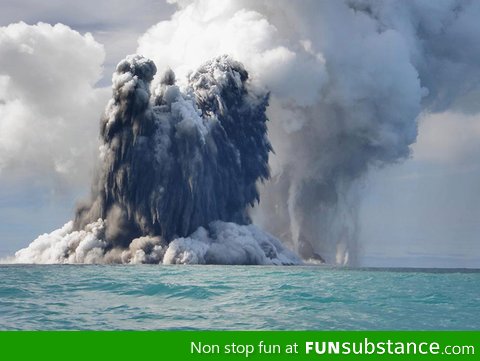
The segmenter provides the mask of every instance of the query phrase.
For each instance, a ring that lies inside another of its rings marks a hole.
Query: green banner
[[[0,333],[1,355],[2,360],[108,360],[253,360],[429,360],[478,360],[480,349],[480,331],[332,331],[211,331],[113,331],[109,332],[93,331],[9,331]]]

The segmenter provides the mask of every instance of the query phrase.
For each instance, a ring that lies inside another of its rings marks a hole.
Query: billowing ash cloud
[[[245,208],[259,199],[255,181],[268,178],[268,154],[271,148],[266,135],[266,110],[268,95],[247,90],[246,84],[248,76],[242,65],[225,57],[213,59],[188,77],[189,84],[183,93],[175,84],[175,77],[171,69],[165,74],[153,100],[154,106],[150,103],[150,82],[157,71],[154,63],[140,56],[131,56],[119,64],[113,78],[113,98],[107,106],[106,114],[101,123],[102,149],[102,168],[91,204],[81,207],[77,213],[75,224],[79,229],[99,218],[108,220],[106,240],[114,245],[127,246],[132,238],[147,235],[158,235],[168,242],[179,236],[188,236],[198,228],[216,220],[246,224],[250,222]]]
[[[242,65],[226,56],[218,57],[204,64],[196,71],[189,74],[186,88],[181,90],[175,83],[175,75],[172,70],[167,70],[161,79],[154,95],[150,95],[150,84],[156,72],[155,63],[141,56],[133,55],[120,62],[113,77],[113,96],[101,121],[101,164],[92,191],[92,200],[78,207],[75,220],[67,224],[63,228],[38,238],[28,247],[16,253],[14,261],[30,263],[97,263],[101,262],[148,263],[292,264],[301,261],[275,238],[252,225],[246,209],[260,200],[255,182],[269,178],[268,158],[271,147],[267,137],[266,112],[268,93],[250,86],[247,72]]]
[[[261,191],[260,211],[254,213],[255,219],[280,238],[293,243],[297,251],[305,257],[324,257],[328,262],[355,263],[358,233],[357,214],[360,181],[370,168],[393,164],[410,156],[410,145],[416,141],[418,116],[424,112],[467,109],[472,103],[467,96],[476,90],[478,95],[480,52],[478,44],[480,6],[478,2],[457,0],[433,1],[382,1],[366,0],[322,1],[309,0],[299,1],[235,0],[227,1],[200,0],[179,2],[179,8],[171,20],[162,22],[151,28],[139,41],[139,52],[153,59],[161,70],[170,66],[184,73],[206,59],[224,53],[231,54],[248,68],[253,80],[271,90],[270,104],[267,113],[270,119],[269,133],[276,156],[271,158],[272,179]]]

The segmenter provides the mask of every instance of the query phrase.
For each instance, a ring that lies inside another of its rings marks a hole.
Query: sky
[[[136,52],[139,47],[147,53],[157,51],[162,54],[163,49],[150,49],[145,34],[152,26],[171,17],[177,6],[160,1],[144,0],[134,2],[120,1],[50,1],[45,4],[22,0],[12,1],[0,0],[1,9],[0,64],[0,104],[4,108],[0,122],[0,256],[8,255],[27,245],[39,235],[59,227],[72,218],[76,202],[87,195],[94,168],[97,146],[98,120],[110,95],[110,78],[115,66],[125,55]],[[358,237],[360,264],[365,266],[418,267],[480,267],[480,114],[477,99],[480,94],[477,81],[470,92],[451,107],[433,112],[422,111],[418,117],[418,136],[407,159],[375,168],[363,175],[356,185],[359,194]],[[21,21],[33,26],[39,22],[46,23],[35,28],[20,25],[6,27]],[[312,87],[304,78],[298,85],[300,91]],[[152,27],[149,37],[158,36]],[[70,29],[61,26],[53,27],[57,23],[66,24]],[[321,73],[317,82],[323,82]],[[282,32],[275,35],[282,39]]]

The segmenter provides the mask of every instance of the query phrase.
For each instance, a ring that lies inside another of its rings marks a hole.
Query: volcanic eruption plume
[[[172,17],[153,26],[139,38],[137,52],[153,61],[135,55],[120,63],[113,79],[113,95],[101,124],[101,158],[90,201],[78,207],[74,221],[49,235],[39,237],[27,249],[18,251],[14,261],[33,262],[136,262],[293,263],[298,261],[277,239],[250,224],[250,220],[283,241],[304,259],[315,258],[331,263],[355,265],[359,252],[359,210],[362,183],[372,169],[393,165],[408,158],[417,139],[419,121],[433,112],[478,112],[480,48],[478,44],[480,2],[467,0],[409,1],[390,0],[298,1],[274,0],[168,0],[178,7]],[[160,71],[155,78],[155,65]]]
[[[27,248],[16,253],[16,260],[20,262],[63,263],[103,262],[144,263],[211,263],[244,264],[298,263],[299,259],[275,238],[252,225],[246,209],[260,200],[256,183],[269,178],[268,157],[272,147],[267,137],[266,112],[268,92],[250,87],[247,72],[242,65],[226,56],[217,57],[201,66],[198,70],[189,74],[187,86],[182,91],[175,83],[175,75],[171,69],[166,71],[152,97],[150,93],[150,84],[156,72],[155,63],[141,56],[133,55],[120,62],[113,77],[113,97],[108,104],[101,125],[100,168],[93,184],[91,200],[78,207],[74,221],[53,233],[39,237]]]

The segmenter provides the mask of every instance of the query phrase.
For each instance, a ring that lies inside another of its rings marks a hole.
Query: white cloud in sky
[[[83,35],[62,24],[52,25],[43,23],[28,25],[22,22],[0,28],[0,175],[5,176],[31,176],[62,177],[70,181],[88,179],[88,171],[91,167],[98,134],[98,121],[105,103],[110,93],[110,89],[99,89],[94,86],[100,78],[105,54],[103,46],[95,41],[91,34],[87,33]]]
[[[117,63],[127,55],[135,52],[138,37],[147,29],[172,13],[174,6],[160,0],[142,0],[130,1],[108,0],[84,0],[80,1],[72,0],[51,0],[47,1],[27,0],[1,0],[0,26],[4,26],[21,21],[31,24],[42,22],[51,24],[62,23],[80,32],[91,32],[97,41],[104,45],[106,52],[104,77],[101,84],[109,86],[111,76]]]

